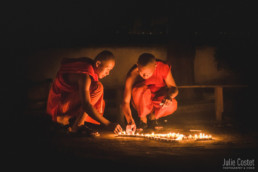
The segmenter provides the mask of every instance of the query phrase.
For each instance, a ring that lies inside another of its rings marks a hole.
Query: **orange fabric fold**
[[[154,112],[156,120],[157,119],[169,115],[175,112],[177,108],[177,103],[176,99],[172,99],[172,104],[169,106],[163,108],[160,104],[166,95],[165,96],[165,92],[161,93],[159,91],[164,88],[166,87],[165,79],[171,69],[171,67],[167,64],[160,61],[157,61],[157,66],[152,76],[148,79],[147,79],[135,84],[132,90],[132,103],[134,107],[137,111],[139,117],[143,117],[148,115],[152,112]]]
[[[47,105],[47,113],[52,116],[52,121],[57,121],[57,116],[73,116],[78,114],[81,110],[81,102],[79,98],[78,86],[68,84],[64,79],[64,74],[75,74],[73,73],[82,74],[88,74],[92,79],[90,90],[91,103],[96,110],[103,115],[105,106],[105,103],[103,97],[104,92],[103,90],[103,86],[98,80],[98,76],[95,72],[93,66],[93,60],[88,58],[80,58],[76,59],[64,59],[61,64],[61,66],[54,81],[53,82],[49,92],[48,100]],[[87,116],[86,121],[92,123],[98,124],[100,123]]]

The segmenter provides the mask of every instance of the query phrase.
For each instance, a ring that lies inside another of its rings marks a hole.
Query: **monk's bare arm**
[[[106,119],[106,118],[99,114],[99,112],[91,105],[90,100],[91,102],[90,95],[90,90],[91,80],[90,76],[86,74],[87,75],[81,75],[78,80],[79,92],[80,98],[82,103],[82,107],[85,112],[87,112],[87,114],[95,120],[99,121],[100,123],[106,125],[104,126],[108,126],[110,123],[110,121]]]
[[[138,76],[138,72],[135,68],[127,77],[125,83],[124,95],[123,96],[122,109],[128,124],[131,125],[131,124],[135,124],[134,120],[132,116],[130,105],[131,98],[132,92],[132,88],[137,76]]]
[[[178,89],[175,82],[173,77],[171,71],[170,71],[167,76],[165,80],[166,84],[168,88],[168,96],[171,98],[175,98],[178,94]]]

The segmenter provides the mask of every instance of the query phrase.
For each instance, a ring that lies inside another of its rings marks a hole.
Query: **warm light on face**
[[[101,63],[96,66],[97,68],[97,72],[95,73],[97,73],[99,78],[101,79],[109,75],[111,70],[113,69],[115,65],[115,61],[113,60],[109,60],[105,61],[99,62]]]
[[[154,64],[150,64],[146,66],[144,66],[138,65],[138,70],[139,74],[143,79],[147,79],[151,77],[153,74],[155,70],[156,65]]]

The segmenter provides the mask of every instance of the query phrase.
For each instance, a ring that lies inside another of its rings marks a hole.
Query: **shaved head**
[[[141,66],[146,66],[150,64],[154,64],[156,61],[156,60],[155,56],[149,53],[144,53],[140,55],[138,59],[137,64]]]
[[[156,66],[156,60],[154,56],[152,54],[148,53],[144,53],[140,55],[137,62],[137,66],[139,75],[144,79],[146,79],[150,78],[153,74],[155,70]]]
[[[113,54],[113,53],[107,50],[105,50],[101,52],[95,57],[95,61],[103,61],[114,60],[115,62],[115,58]]]
[[[95,64],[94,68],[96,73],[97,73],[99,78],[101,79],[107,76],[114,67],[115,65],[115,58],[112,52],[105,50],[101,52],[95,57]]]

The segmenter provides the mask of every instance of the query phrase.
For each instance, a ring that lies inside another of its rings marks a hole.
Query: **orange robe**
[[[153,74],[149,79],[139,81],[139,82],[135,83],[132,90],[132,103],[136,110],[137,110],[138,114],[139,117],[143,117],[149,114],[153,111],[154,111],[155,117],[157,119],[171,114],[176,111],[177,107],[177,101],[174,99],[172,99],[172,104],[169,106],[162,108],[160,104],[166,95],[165,91],[163,91],[166,86],[165,79],[171,69],[171,67],[167,64],[161,61],[156,61],[157,65]]]
[[[61,66],[53,83],[50,89],[48,98],[47,107],[47,113],[52,116],[52,121],[57,121],[57,116],[68,116],[72,117],[77,115],[79,113],[83,113],[81,105],[81,102],[79,94],[78,85],[72,85],[67,83],[64,78],[64,74],[87,74],[92,78],[90,89],[90,96],[92,105],[99,113],[103,115],[105,106],[105,103],[103,97],[103,86],[98,80],[98,76],[95,72],[93,66],[93,60],[88,58],[68,59],[67,58],[62,61]],[[85,122],[91,122],[89,123],[100,124],[87,115]]]

